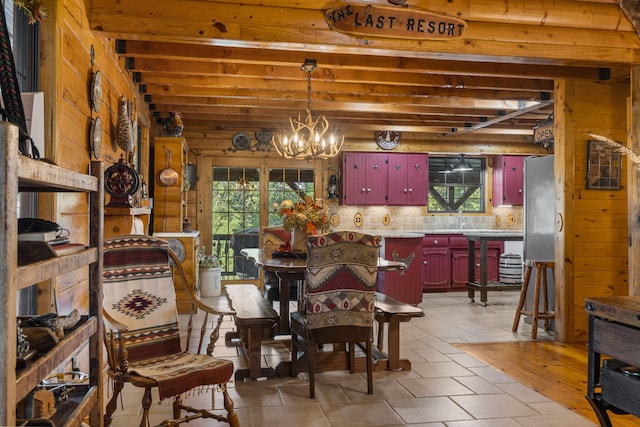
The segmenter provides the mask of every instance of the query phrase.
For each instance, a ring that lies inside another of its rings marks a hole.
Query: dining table
[[[264,250],[259,248],[242,248],[241,254],[265,271],[274,273],[279,278],[279,294],[280,296],[279,313],[282,320],[279,327],[279,334],[289,334],[289,304],[283,302],[289,301],[290,293],[290,284],[297,281],[299,283],[298,302],[298,310],[302,309],[302,299],[301,284],[304,279],[304,275],[306,270],[306,257],[302,256],[278,257],[273,257],[272,254],[266,254]],[[407,267],[405,263],[398,261],[389,260],[379,257],[378,260],[378,271],[386,271],[405,270]]]

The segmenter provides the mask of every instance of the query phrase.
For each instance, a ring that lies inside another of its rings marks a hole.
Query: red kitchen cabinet
[[[456,288],[465,289],[468,281],[468,249],[455,249],[451,248],[451,274],[452,276],[451,287]],[[499,258],[502,250],[498,247],[493,247],[489,246],[487,257],[487,281],[499,281]],[[475,254],[475,277],[480,277],[480,261],[479,244]]]
[[[423,291],[431,289],[443,289],[450,287],[451,275],[451,267],[449,245],[449,237],[445,235],[434,235],[432,236],[425,236],[423,239],[422,282]]]
[[[387,154],[381,153],[362,153],[350,152],[343,154],[343,181],[342,202],[346,205],[386,205],[387,201],[387,185],[388,173]]]
[[[388,154],[388,205],[405,205],[422,206],[427,204],[428,186],[428,154]]]
[[[405,262],[407,269],[403,271],[387,271],[379,274],[380,279],[378,286],[379,291],[398,300],[412,305],[416,305],[422,303],[422,283],[421,279],[422,269],[422,238],[419,237],[415,238],[384,238],[384,247],[385,259]]]
[[[494,156],[493,185],[493,190],[492,205],[495,206],[503,205],[522,206],[523,202],[524,172],[524,162],[525,156],[517,156],[503,155],[501,156]]]

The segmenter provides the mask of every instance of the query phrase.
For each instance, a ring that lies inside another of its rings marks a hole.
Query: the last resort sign
[[[324,18],[332,30],[352,35],[372,37],[409,39],[449,39],[462,37],[467,26],[466,22],[457,18],[441,15],[418,9],[400,8],[373,5],[353,4],[345,4],[339,7],[327,10]]]

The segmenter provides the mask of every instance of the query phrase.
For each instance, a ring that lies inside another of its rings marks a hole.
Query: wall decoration
[[[125,96],[121,96],[119,100],[118,117],[117,121],[116,138],[117,145],[123,150],[127,152],[133,151],[135,147],[134,143],[132,122],[130,118],[128,106],[128,102]]]
[[[101,106],[102,98],[102,78],[99,70],[94,73],[93,74],[91,86],[91,93],[90,91],[91,99],[91,105],[94,112],[99,112]]]
[[[589,140],[587,143],[587,189],[612,190],[621,190],[621,176],[622,170],[621,157],[621,153],[617,151],[607,144],[599,141]]]
[[[273,131],[261,130],[263,131],[256,131],[255,136],[257,143],[255,147],[257,151],[271,151],[271,141],[273,137]]]
[[[90,150],[91,154],[95,159],[99,159],[101,154],[102,140],[102,128],[100,116],[95,118],[91,120],[91,126],[89,138],[90,138]]]
[[[376,131],[375,138],[377,145],[381,148],[385,150],[390,150],[396,148],[400,143],[401,134],[399,131],[385,130],[380,131]]]
[[[249,135],[243,132],[238,132],[233,135],[232,139],[232,143],[236,150],[249,150],[251,147],[251,139]]]

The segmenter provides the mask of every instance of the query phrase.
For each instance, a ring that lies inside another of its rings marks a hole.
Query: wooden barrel
[[[519,254],[505,253],[500,255],[499,264],[499,281],[505,283],[522,283],[522,261]]]

